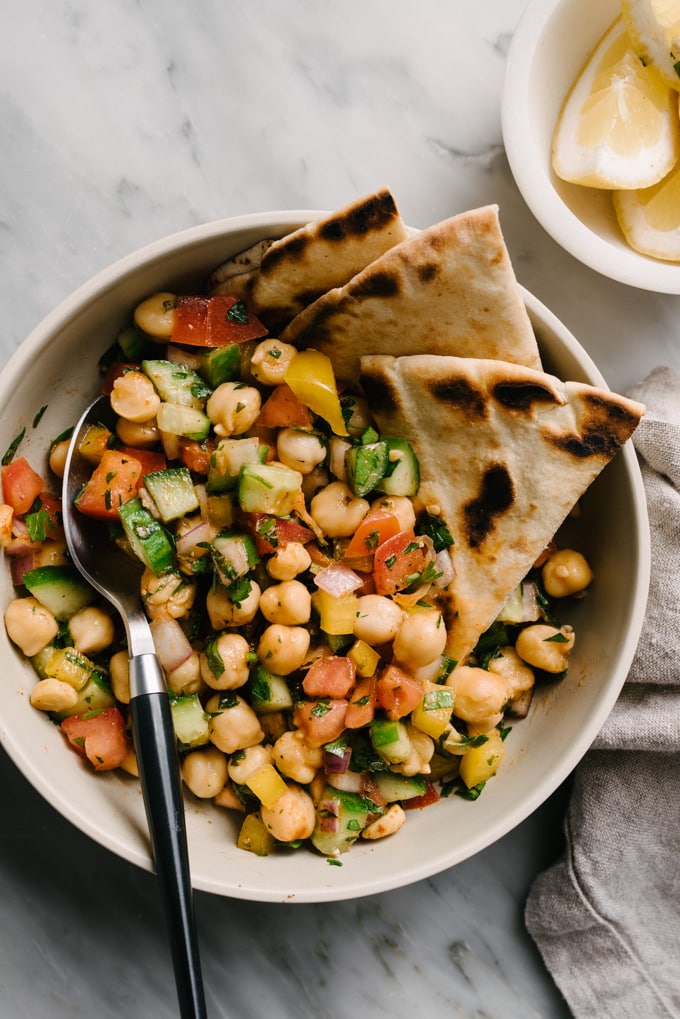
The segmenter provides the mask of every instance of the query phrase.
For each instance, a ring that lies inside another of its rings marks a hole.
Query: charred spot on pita
[[[353,296],[355,299],[362,298],[377,297],[382,298],[396,296],[399,292],[399,279],[392,273],[384,271],[370,273],[353,288]]]
[[[495,519],[509,509],[514,500],[514,487],[508,469],[503,464],[493,464],[485,470],[481,479],[479,495],[464,506],[463,511],[467,541],[470,548],[479,548],[495,526]]]
[[[439,266],[435,263],[425,263],[415,267],[419,281],[425,284],[433,281],[439,274]]]
[[[322,225],[320,231],[320,236],[330,242],[342,241],[348,235],[363,235],[374,230],[379,230],[399,215],[392,195],[388,192],[382,192],[369,198],[345,214],[331,219]]]
[[[556,447],[570,454],[578,459],[599,458],[611,459],[621,446],[615,435],[599,431],[586,431],[581,435],[571,434],[553,437],[552,441]]]
[[[557,403],[556,398],[551,389],[536,382],[501,381],[493,387],[493,395],[498,402],[508,410],[525,411],[529,410],[534,403]]]
[[[438,401],[448,404],[465,411],[471,416],[482,417],[486,416],[486,407],[484,394],[473,385],[468,379],[461,377],[449,377],[434,381],[429,387],[432,394]]]
[[[362,389],[370,404],[377,412],[389,410],[395,406],[398,399],[398,395],[391,385],[388,379],[382,374],[369,370],[362,372],[360,380]]]
[[[274,245],[267,250],[260,265],[260,274],[265,275],[272,270],[284,259],[301,259],[308,245],[309,241],[306,236],[302,235],[285,240],[285,244],[279,245]]]

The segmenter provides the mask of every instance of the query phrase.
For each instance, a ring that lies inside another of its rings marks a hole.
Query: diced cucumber
[[[215,537],[211,543],[211,552],[215,568],[222,583],[227,586],[240,577],[246,576],[259,562],[259,557],[255,548],[254,541],[250,535],[236,532],[222,532]]]
[[[253,710],[260,715],[269,714],[290,709],[293,705],[293,701],[288,684],[285,677],[267,671],[262,665],[258,664],[250,675],[250,699]]]
[[[411,743],[405,724],[398,720],[376,719],[370,725],[370,735],[373,746],[382,758],[392,764],[404,763],[411,754]]]
[[[378,483],[377,488],[388,495],[413,497],[417,494],[420,483],[420,473],[418,461],[412,446],[405,440],[397,438],[383,436],[382,440],[387,447],[388,465],[385,475]]]
[[[201,356],[201,365],[198,372],[213,389],[225,382],[237,380],[240,376],[241,366],[241,348],[239,343],[234,343],[226,346],[210,350]]]
[[[424,795],[427,788],[426,780],[419,776],[409,777],[387,771],[376,773],[374,777],[380,793],[388,803],[405,800]]]
[[[144,480],[144,484],[151,497],[162,520],[168,522],[193,512],[200,507],[190,472],[186,467],[176,467],[154,472],[146,473]]]
[[[172,568],[175,562],[173,541],[165,529],[143,505],[139,497],[135,497],[121,505],[119,512],[124,531],[133,553],[158,576]]]
[[[345,452],[345,465],[347,476],[347,482],[356,496],[363,497],[378,487],[389,467],[387,443],[381,441],[362,445],[352,446]]]
[[[153,383],[162,400],[169,403],[201,410],[212,391],[203,378],[190,368],[169,360],[156,360],[144,359],[141,364],[142,369]]]
[[[60,565],[47,565],[27,572],[23,578],[23,582],[32,595],[61,622],[68,620],[74,614],[94,601],[97,592],[71,567]]]
[[[241,467],[245,464],[260,464],[267,451],[267,446],[260,443],[259,438],[255,436],[244,438],[222,438],[211,455],[208,477],[206,487],[209,492],[222,492],[232,489],[237,485]]]
[[[244,463],[239,477],[238,490],[238,499],[241,509],[245,512],[265,513],[277,516],[286,516],[292,512],[302,491],[302,476],[299,472],[282,465],[272,464],[253,465]]]
[[[156,421],[160,431],[202,442],[209,435],[211,424],[210,420],[204,412],[196,408],[170,402],[162,402],[158,410]]]
[[[155,343],[149,339],[148,335],[144,333],[133,324],[123,328],[119,333],[117,337],[117,342],[126,361],[140,362],[152,349]]]
[[[178,744],[183,748],[203,746],[209,742],[209,717],[206,713],[197,694],[189,695],[170,695],[170,704],[173,723]]]
[[[317,821],[310,840],[318,851],[328,856],[334,856],[346,852],[357,839],[372,815],[380,813],[380,808],[369,800],[356,794],[343,791],[325,785],[317,807]]]

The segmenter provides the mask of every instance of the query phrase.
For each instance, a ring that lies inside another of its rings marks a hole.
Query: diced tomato
[[[311,747],[319,747],[339,737],[345,728],[344,724],[348,703],[346,699],[328,699],[324,699],[299,702],[296,706],[294,712],[294,722],[303,734],[305,740]]]
[[[137,460],[141,466],[141,473],[137,488],[141,486],[144,476],[149,473],[164,470],[168,464],[165,455],[157,451],[122,446],[117,448],[117,452],[132,459]]]
[[[115,450],[107,450],[83,490],[77,498],[76,503],[78,509],[85,514],[104,520],[114,520],[118,518],[118,507],[135,496],[143,472],[140,460]]]
[[[398,534],[400,530],[399,518],[394,514],[386,510],[376,507],[369,510],[357,529],[344,553],[344,559],[361,558],[373,555],[379,546],[388,539]]]
[[[179,461],[192,472],[201,475],[207,475],[209,471],[210,465],[211,449],[208,443],[188,439],[183,437],[179,443]]]
[[[430,557],[425,546],[416,536],[413,530],[399,532],[382,543],[375,552],[373,573],[377,593],[383,595],[391,595],[408,587],[412,580],[424,570]]]
[[[315,697],[346,698],[356,683],[356,669],[354,663],[350,658],[343,656],[327,656],[315,660],[308,670],[302,683],[303,688],[308,697]]]
[[[376,687],[377,681],[375,676],[359,679],[349,700],[349,704],[345,718],[345,727],[349,729],[358,729],[370,723],[374,717],[376,704]]]
[[[426,786],[426,790],[424,794],[420,796],[414,797],[401,801],[403,809],[419,809],[440,801],[440,795],[436,787],[432,782],[428,781]]]
[[[130,752],[130,744],[125,732],[125,721],[118,708],[112,707],[101,710],[75,715],[61,721],[61,727],[72,746],[89,760],[96,770],[100,771],[113,769],[120,766]]]
[[[307,544],[315,537],[310,529],[289,518],[281,518],[259,513],[249,513],[244,515],[244,524],[255,540],[256,550],[260,556],[273,553],[277,548],[282,548],[292,541]]]
[[[33,503],[45,488],[45,482],[33,469],[25,458],[21,457],[2,467],[2,485],[4,501],[11,506],[16,514],[23,515],[28,512]]]
[[[114,361],[108,368],[101,383],[101,394],[109,396],[112,393],[114,382],[125,373],[129,371],[139,371],[139,365],[131,362],[124,362]]]
[[[268,332],[267,328],[234,297],[229,295],[217,295],[212,297],[194,296],[177,297],[172,342],[179,344],[215,348],[259,338],[266,336]],[[233,308],[239,303],[238,309]]]
[[[384,709],[388,718],[392,720],[396,720],[404,717],[411,713],[421,701],[423,696],[423,686],[406,671],[395,665],[388,665],[379,678],[376,685],[376,695],[379,706]]]
[[[310,428],[313,423],[313,415],[310,409],[301,402],[285,382],[276,387],[265,401],[255,424],[265,428],[293,427]]]
[[[61,499],[47,492],[41,492],[39,496],[40,506],[41,511],[46,512],[50,518],[46,528],[46,538],[53,540],[63,537],[62,512],[62,506]]]

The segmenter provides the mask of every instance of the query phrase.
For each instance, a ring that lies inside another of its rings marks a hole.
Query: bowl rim
[[[554,173],[550,164],[550,156],[539,143],[535,124],[531,114],[531,83],[534,64],[543,46],[553,20],[566,5],[578,2],[585,4],[590,0],[531,0],[522,15],[508,50],[501,102],[501,121],[504,144],[509,165],[516,183],[529,209],[548,234],[571,255],[588,267],[611,279],[639,289],[668,294],[680,294],[680,263],[670,263],[641,254],[628,247],[623,240],[620,247],[614,247],[582,221],[569,207],[554,187]],[[583,61],[599,40],[595,38],[583,46]]]
[[[643,623],[650,572],[650,544],[644,487],[635,451],[629,441],[617,454],[625,459],[627,480],[632,490],[635,519],[630,522],[639,538],[636,547],[636,574],[638,578],[628,631],[624,637],[605,692],[588,718],[579,741],[538,779],[516,807],[500,813],[489,826],[467,840],[464,850],[442,851],[411,866],[396,882],[390,872],[358,879],[355,874],[348,888],[341,882],[321,882],[285,895],[281,890],[253,889],[234,882],[228,887],[207,876],[192,874],[192,883],[197,890],[253,901],[314,902],[353,899],[395,889],[435,875],[485,849],[526,819],[559,787],[587,751],[611,711],[625,681]],[[100,292],[153,259],[237,231],[259,226],[271,229],[304,223],[325,213],[318,210],[291,210],[231,217],[178,231],[128,254],[86,281],[67,297],[32,330],[0,370],[0,390],[2,378],[29,369],[41,347],[68,325],[79,305],[94,300]],[[44,774],[0,716],[0,741],[16,766],[40,794],[72,824],[96,842],[144,870],[153,871],[152,858],[118,834],[114,835],[80,808],[56,782],[46,797]],[[559,335],[560,341],[588,372],[594,384],[607,385],[591,358],[561,320],[524,287],[520,287],[529,315]]]

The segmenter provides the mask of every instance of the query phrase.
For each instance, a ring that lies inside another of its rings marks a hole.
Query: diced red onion
[[[339,819],[340,803],[338,799],[326,799],[320,802],[318,815],[319,819],[319,827],[321,831],[329,833],[337,833],[339,830]]]
[[[341,755],[328,750],[324,751],[324,770],[327,775],[341,774],[347,771],[351,755],[351,750],[348,746]]]
[[[151,631],[158,658],[162,666],[166,671],[171,672],[180,667],[191,655],[193,650],[189,641],[177,620],[167,616],[160,616],[150,622]]]
[[[343,773],[331,774],[327,775],[327,784],[341,791],[362,795],[364,791],[365,778],[364,774],[347,770]]]
[[[12,583],[16,586],[21,586],[23,583],[23,578],[25,574],[39,565],[39,553],[35,550],[28,550],[20,554],[13,552],[10,556],[10,568]]]
[[[203,542],[209,542],[214,535],[214,529],[207,520],[200,520],[194,527],[179,536],[176,541],[176,549],[179,555],[184,555],[192,551]]]
[[[320,589],[335,597],[340,597],[356,590],[362,586],[364,582],[352,569],[340,563],[333,562],[315,575],[314,582]]]
[[[437,552],[434,559],[436,572],[440,574],[434,581],[434,585],[439,588],[445,588],[455,577],[455,571],[449,550],[446,548]]]
[[[166,358],[170,361],[195,370],[200,369],[202,362],[200,354],[194,353],[185,349],[169,343],[166,349]]]

